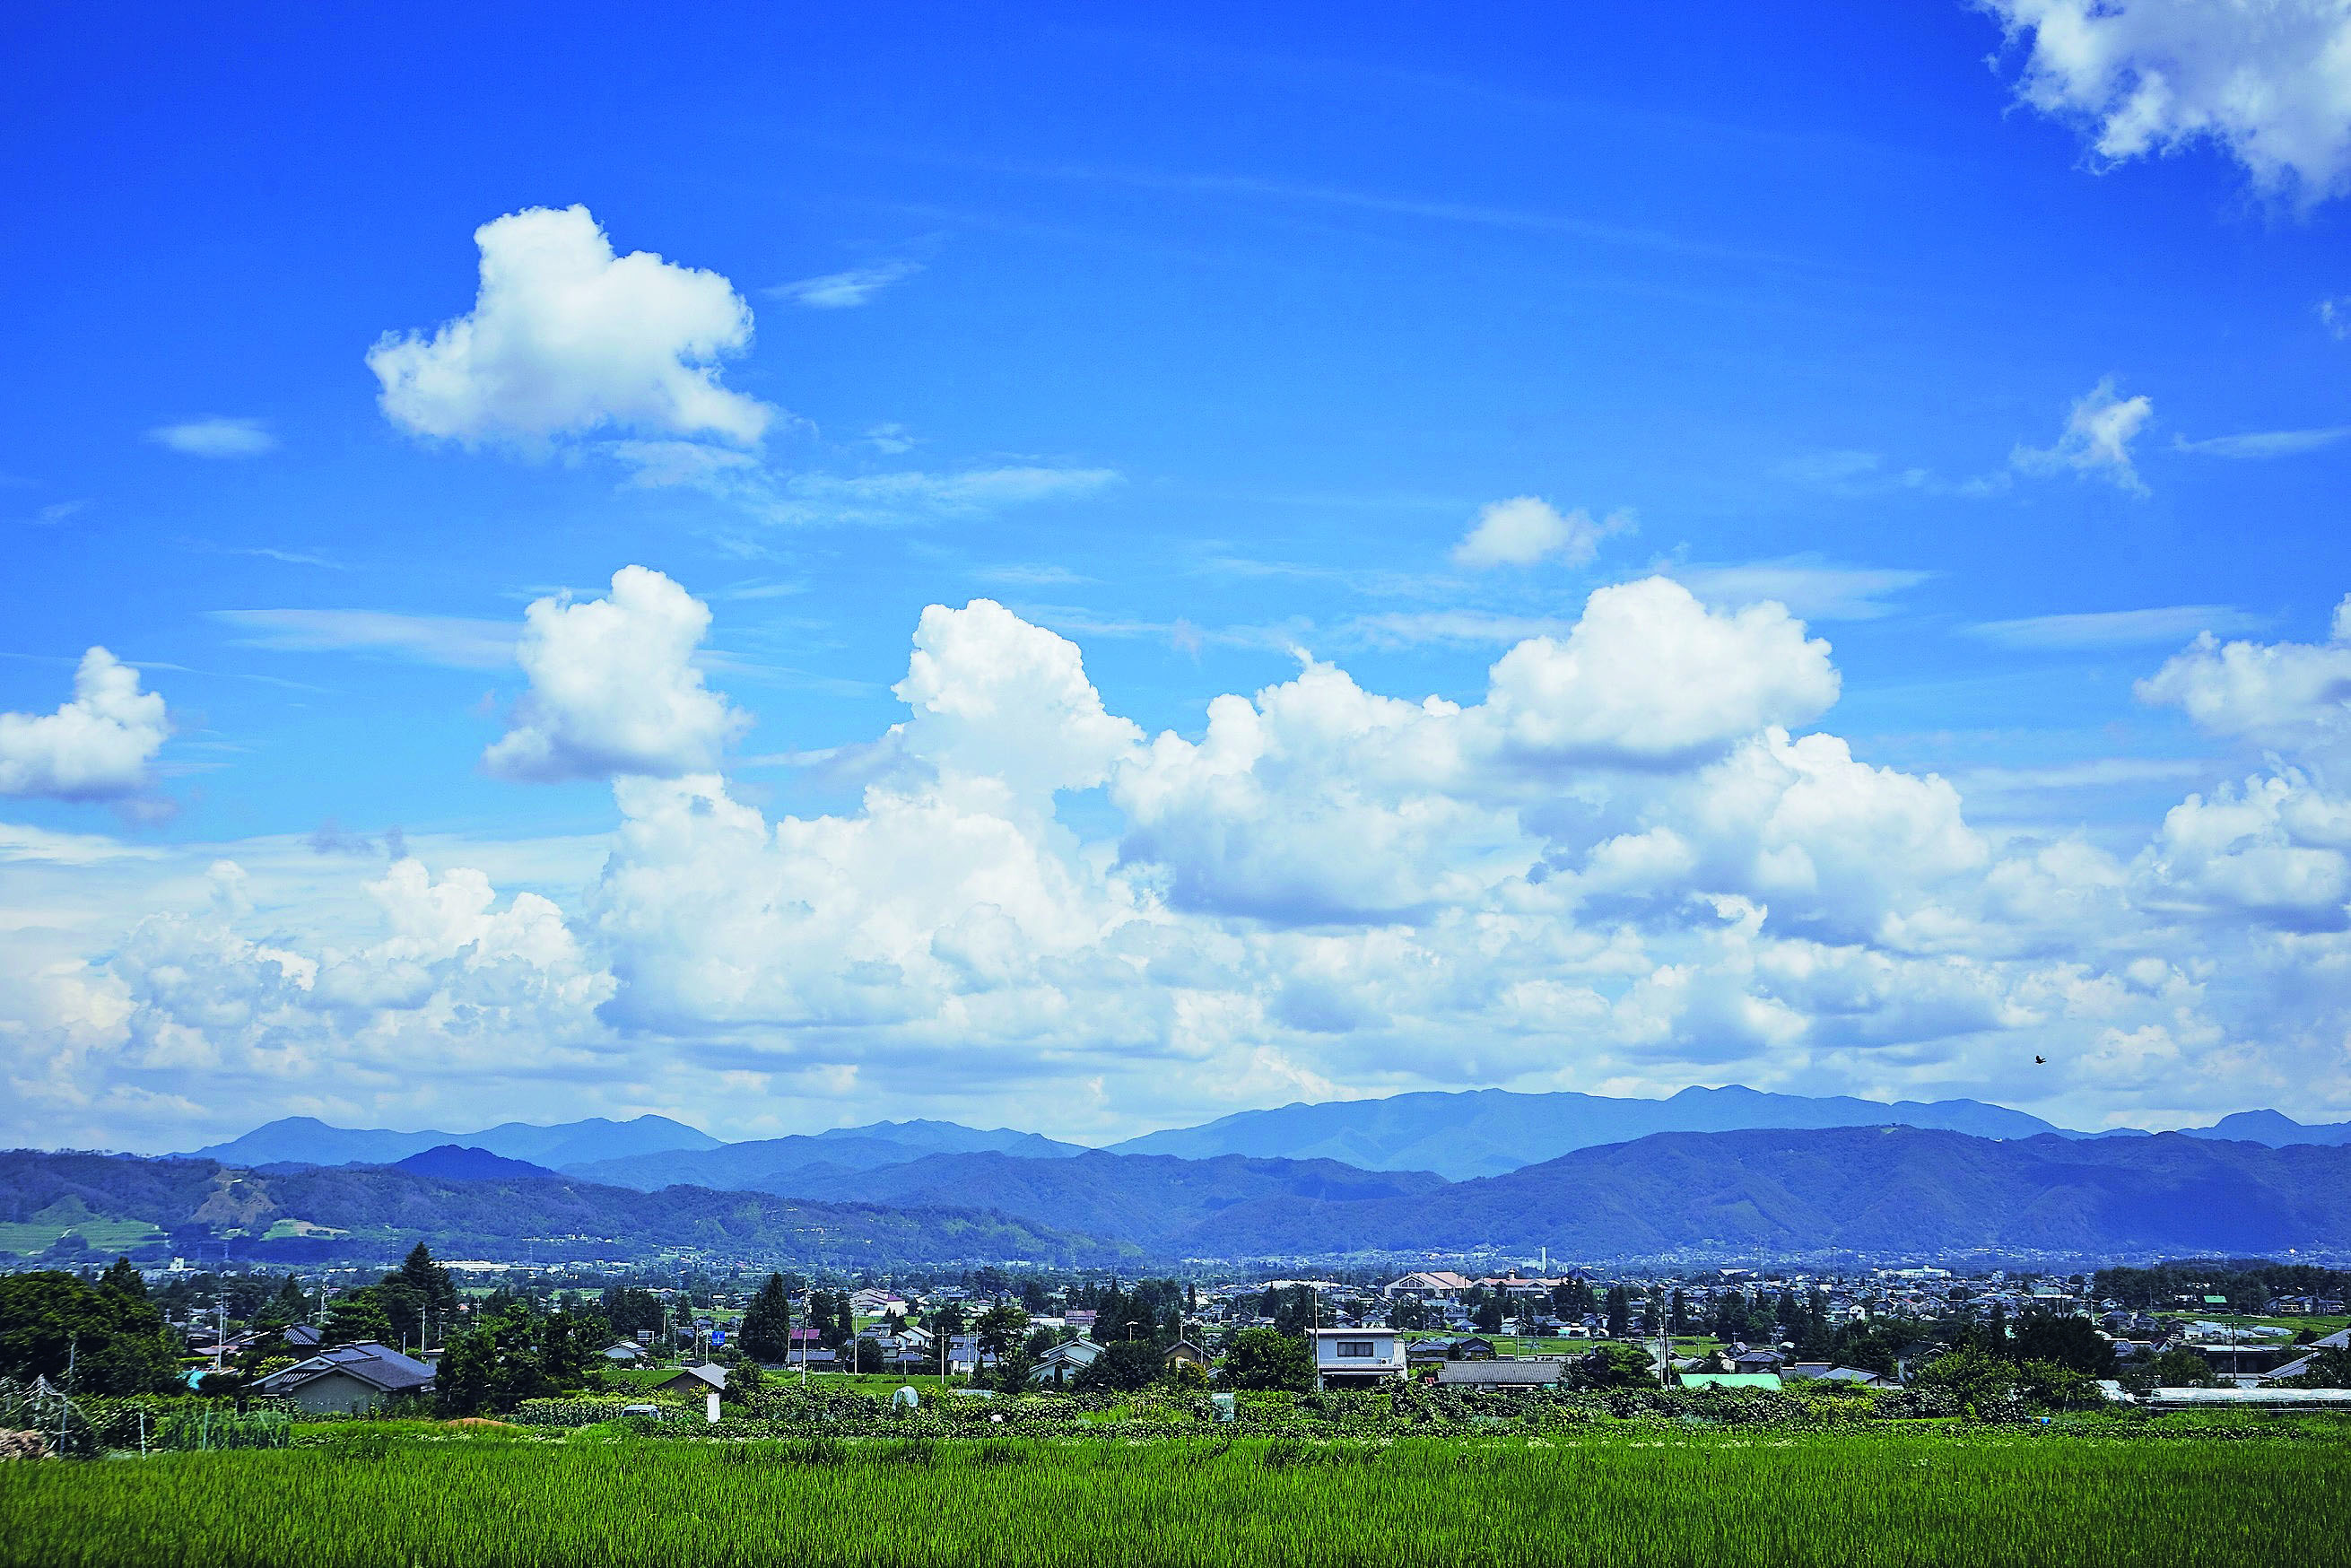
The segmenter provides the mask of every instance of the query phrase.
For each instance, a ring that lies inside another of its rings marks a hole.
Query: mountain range
[[[391,1258],[419,1239],[448,1256],[621,1260],[684,1253],[762,1265],[862,1268],[977,1260],[1118,1268],[1152,1260],[1322,1257],[1370,1252],[1445,1258],[1477,1253],[1602,1260],[1636,1257],[1929,1256],[1949,1250],[2037,1251],[2087,1256],[2351,1250],[2351,1146],[2304,1145],[2282,1148],[2168,1134],[2138,1138],[1987,1140],[1948,1131],[1886,1126],[1662,1134],[1573,1153],[1502,1176],[1449,1183],[1433,1173],[1369,1172],[1332,1162],[1089,1153],[1040,1158],[994,1152],[928,1155],[872,1171],[807,1176],[808,1193],[732,1192],[681,1184],[649,1192],[560,1177],[495,1174],[468,1180],[389,1166],[236,1168],[209,1160],[29,1152],[0,1154],[0,1233],[87,1231],[107,1223],[148,1235],[146,1254],[176,1249],[284,1262]],[[454,1166],[480,1153],[433,1151]]]
[[[1676,1251],[1736,1255],[1877,1254],[1993,1249],[2082,1253],[2168,1252],[2178,1254],[2351,1249],[2351,1148],[2311,1145],[2281,1148],[2170,1134],[2105,1141],[2044,1136],[2002,1143],[1945,1131],[1890,1127],[1659,1134],[1622,1145],[1590,1148],[1499,1176],[1464,1181],[1422,1196],[1348,1203],[1299,1202],[1212,1220],[1195,1228],[1189,1243],[1203,1256],[1322,1253],[1343,1250],[1458,1252],[1489,1249],[1591,1258],[1654,1256]]]
[[[2149,1136],[2136,1128],[2078,1134],[2006,1107],[1967,1099],[1890,1102],[1764,1092],[1735,1086],[1686,1089],[1666,1099],[1614,1098],[1571,1092],[1524,1093],[1499,1090],[1410,1093],[1374,1100],[1296,1104],[1235,1113],[1198,1126],[1162,1130],[1111,1145],[1110,1153],[1337,1162],[1364,1170],[1434,1172],[1454,1181],[1504,1174],[1588,1147],[1624,1143],[1658,1133],[1902,1125],[2008,1141],[2046,1135],[2105,1140]],[[234,1166],[392,1164],[446,1144],[473,1148],[603,1184],[653,1190],[674,1184],[772,1192],[835,1189],[856,1175],[939,1155],[997,1153],[1021,1158],[1071,1158],[1085,1147],[1015,1129],[979,1129],[943,1121],[889,1122],[731,1144],[665,1117],[647,1114],[624,1123],[598,1119],[544,1126],[510,1123],[473,1134],[345,1129],[303,1116],[277,1120],[241,1137],[191,1153]],[[2185,1136],[2277,1145],[2351,1144],[2351,1123],[2306,1126],[2272,1109],[2235,1113]]]
[[[560,1167],[580,1162],[661,1151],[710,1149],[721,1146],[721,1140],[670,1118],[648,1114],[624,1122],[596,1118],[552,1125],[507,1123],[478,1132],[459,1134],[438,1130],[409,1132],[339,1128],[305,1115],[275,1120],[234,1140],[189,1152],[187,1157],[247,1166],[287,1163],[331,1166],[352,1164],[388,1165],[440,1145],[457,1145],[548,1167]]]
[[[1664,1100],[1612,1098],[1571,1092],[1524,1093],[1499,1090],[1410,1093],[1378,1100],[1308,1103],[1236,1113],[1197,1127],[1157,1132],[1113,1145],[1113,1152],[1176,1155],[1195,1159],[1226,1154],[1337,1160],[1366,1169],[1427,1169],[1455,1179],[1501,1174],[1587,1147],[1626,1142],[1656,1133],[1898,1124],[1954,1131],[1987,1138],[2022,1138],[2061,1131],[2039,1117],[1970,1100],[1883,1103],[1844,1097],[1813,1097],[1771,1093],[1732,1086],[1717,1089],[1691,1087]]]

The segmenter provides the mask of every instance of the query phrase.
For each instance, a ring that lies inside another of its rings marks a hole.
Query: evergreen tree
[[[1671,1291],[1668,1317],[1668,1332],[1675,1334],[1685,1334],[1690,1332],[1691,1322],[1686,1292],[1677,1287]]]
[[[1629,1325],[1629,1292],[1623,1284],[1611,1286],[1606,1297],[1605,1315],[1607,1335],[1613,1339],[1623,1339]]]
[[[753,1299],[741,1323],[740,1343],[744,1354],[755,1362],[781,1363],[789,1357],[791,1321],[789,1297],[781,1274],[772,1272]]]

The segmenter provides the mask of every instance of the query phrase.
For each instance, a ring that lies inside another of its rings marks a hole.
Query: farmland
[[[1329,1441],[1185,1437],[1144,1443],[1033,1439],[664,1441],[595,1427],[554,1440],[499,1427],[353,1427],[293,1449],[0,1467],[0,1563],[542,1564],[574,1563],[1278,1562],[1722,1563],[2220,1564],[2327,1560],[2351,1528],[2351,1445],[2235,1428],[2189,1428],[2170,1442],[1980,1428],[1854,1435],[1623,1428],[1573,1437]]]

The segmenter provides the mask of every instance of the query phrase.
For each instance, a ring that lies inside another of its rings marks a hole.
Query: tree
[[[322,1344],[329,1345],[366,1342],[383,1343],[392,1338],[393,1331],[383,1303],[381,1287],[362,1287],[329,1301],[321,1329]]]
[[[1273,1329],[1251,1328],[1235,1333],[1218,1374],[1224,1385],[1241,1390],[1279,1390],[1305,1391],[1312,1388],[1315,1374],[1314,1353],[1305,1341]]]
[[[1605,1319],[1607,1335],[1613,1339],[1625,1338],[1629,1323],[1629,1293],[1625,1286],[1618,1284],[1611,1287],[1606,1295]]]
[[[2045,1361],[2059,1364],[2095,1379],[2114,1376],[2116,1359],[2113,1344],[2085,1319],[2035,1312],[2020,1320],[2009,1346],[2010,1354],[2018,1361]]]
[[[1970,1344],[1945,1354],[1921,1369],[1912,1381],[1914,1388],[1948,1390],[1970,1410],[1980,1409],[2016,1396],[2020,1383],[2014,1364]]]
[[[1472,1322],[1482,1333],[1494,1334],[1500,1332],[1502,1322],[1501,1303],[1498,1298],[1487,1297],[1479,1301],[1473,1312]]]
[[[631,1287],[615,1287],[605,1291],[601,1303],[602,1312],[619,1338],[632,1338],[640,1331],[657,1334],[664,1326],[666,1314],[658,1298],[649,1290]]]
[[[93,1286],[70,1273],[50,1270],[0,1276],[0,1376],[27,1381],[38,1375],[61,1383],[70,1359],[76,1392],[114,1395],[164,1391],[177,1383],[176,1346],[158,1308],[141,1292],[135,1297],[121,1290]]]
[[[2157,1387],[2221,1387],[2222,1380],[2204,1357],[2186,1346],[2177,1346],[2147,1362],[2137,1364],[2123,1374],[2120,1380],[2127,1390],[2142,1396]]]
[[[1162,1372],[1162,1352],[1149,1340],[1136,1339],[1112,1343],[1078,1374],[1073,1385],[1080,1391],[1133,1392],[1146,1387],[1160,1378]]]
[[[1683,1290],[1677,1287],[1671,1291],[1668,1319],[1668,1333],[1675,1334],[1686,1334],[1690,1332],[1691,1324],[1687,1296]]]
[[[789,1292],[780,1273],[771,1272],[748,1306],[740,1329],[740,1343],[745,1355],[756,1362],[782,1363],[789,1357],[791,1322]]]
[[[1597,1346],[1578,1364],[1576,1380],[1581,1385],[1593,1388],[1613,1388],[1655,1385],[1657,1374],[1648,1354],[1629,1343],[1605,1343]]]
[[[1029,1319],[1027,1312],[1018,1305],[1006,1302],[992,1306],[978,1317],[973,1329],[983,1353],[1001,1359],[1021,1343],[1029,1329]]]
[[[747,1357],[731,1367],[726,1375],[724,1397],[736,1398],[758,1391],[766,1380],[765,1373],[756,1359]]]
[[[307,1317],[310,1309],[310,1301],[296,1277],[288,1274],[278,1291],[256,1320],[261,1326],[281,1329]]]
[[[2351,1347],[2329,1346],[2311,1353],[2311,1369],[2294,1377],[2283,1380],[2278,1385],[2308,1388],[2339,1389],[2351,1387]]]

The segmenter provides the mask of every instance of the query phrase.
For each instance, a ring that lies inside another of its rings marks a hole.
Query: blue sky
[[[271,10],[11,13],[7,96],[0,497],[0,904],[18,940],[0,1006],[22,1136],[162,1148],[284,1111],[412,1124],[656,1108],[737,1134],[925,1113],[1098,1137],[1282,1099],[1497,1083],[1644,1092],[1732,1079],[1816,1092],[1982,1094],[2083,1124],[2192,1122],[2250,1103],[2351,1114],[2339,727],[2333,612],[2348,589],[2344,94],[2322,59],[2342,8],[2287,5],[2258,25],[2226,4],[2006,5],[1500,12],[1199,7],[1134,28],[1084,9],[862,17],[695,7],[655,32],[619,7],[289,20]],[[1773,728],[1845,747],[1848,784],[1909,824],[1879,843],[1861,796],[1719,837]],[[1299,676],[1303,653],[1363,694],[1458,706],[1443,769],[1387,773],[1404,731]],[[1263,691],[1256,763],[1209,766],[1211,702]],[[1489,669],[1548,637],[1548,740]],[[938,659],[931,709],[898,692],[920,622]],[[571,297],[524,238],[616,270]],[[622,653],[601,664],[564,609],[604,601]],[[508,347],[461,363],[435,334],[465,319]],[[690,838],[731,810],[766,863]],[[503,235],[520,259],[502,303],[476,277]],[[2250,119],[2214,84],[2234,70],[2276,89]],[[50,728],[80,672],[117,690]]]

